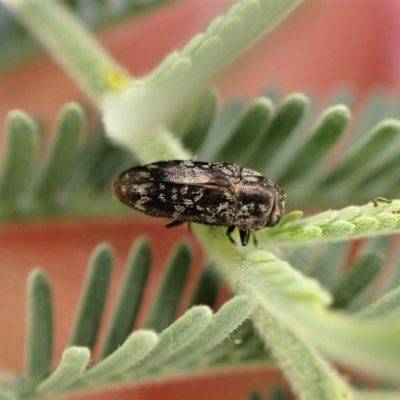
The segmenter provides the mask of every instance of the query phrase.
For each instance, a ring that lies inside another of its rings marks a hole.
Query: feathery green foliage
[[[174,340],[179,340],[182,334],[182,344],[177,347],[174,353],[166,358],[163,352],[158,352],[154,347],[154,355],[141,361],[140,355],[136,349],[136,339],[132,339],[132,349],[128,344],[120,349],[118,353],[114,353],[127,339],[140,303],[140,296],[135,301],[132,296],[137,297],[142,291],[139,287],[144,286],[151,256],[148,246],[143,254],[132,261],[131,268],[143,268],[138,270],[138,290],[131,293],[122,294],[125,290],[121,288],[121,296],[129,296],[127,302],[133,306],[131,310],[121,306],[109,329],[109,337],[103,344],[103,358],[108,361],[99,369],[98,375],[93,372],[85,378],[86,358],[85,351],[77,350],[76,357],[73,350],[67,349],[59,368],[46,380],[39,382],[37,389],[32,388],[32,383],[24,387],[24,393],[32,391],[41,396],[45,396],[67,390],[77,390],[84,387],[91,387],[98,384],[99,380],[106,383],[143,379],[148,376],[153,376],[162,373],[166,375],[180,373],[198,368],[195,363],[189,370],[186,365],[190,361],[183,354],[198,354],[197,359],[202,368],[206,365],[232,363],[235,354],[239,355],[235,362],[247,362],[258,359],[252,352],[252,347],[260,349],[258,342],[254,340],[252,335],[245,336],[244,346],[240,349],[224,344],[228,333],[217,327],[217,331],[223,336],[211,335],[217,339],[217,343],[212,344],[214,351],[210,352],[210,343],[203,339],[210,336],[205,328],[201,329],[203,322],[198,325],[190,317],[182,332],[177,326],[178,331],[173,333]],[[278,227],[260,232],[256,235],[262,248],[267,244],[271,246],[284,246],[282,251],[287,252],[287,259],[301,270],[308,267],[308,271],[332,288],[336,306],[347,304],[351,299],[360,298],[359,292],[369,282],[373,282],[376,271],[375,267],[366,275],[367,264],[360,258],[349,272],[339,278],[339,266],[344,263],[345,251],[338,252],[339,247],[344,250],[348,246],[333,242],[369,236],[386,235],[398,232],[400,228],[399,200],[394,200],[389,202],[379,201],[375,203],[371,201],[363,206],[351,206],[338,210],[326,211],[308,218],[301,218],[301,212],[295,212],[288,214]],[[35,218],[39,211],[42,218],[56,214],[75,215],[89,215],[96,211],[97,207],[88,207],[84,204],[96,203],[110,214],[132,212],[113,203],[108,188],[111,181],[116,172],[131,165],[132,156],[110,145],[98,133],[86,141],[76,134],[74,141],[77,145],[75,153],[78,154],[75,162],[71,162],[72,158],[66,159],[66,165],[61,157],[57,158],[58,164],[55,169],[60,168],[60,173],[56,171],[54,176],[63,176],[63,179],[57,180],[57,196],[52,195],[44,196],[39,194],[44,193],[43,188],[40,192],[37,185],[33,185],[17,196],[24,208],[18,207],[7,215],[7,202],[3,201],[6,218]],[[263,297],[255,296],[265,307],[262,311],[258,311],[256,315],[263,315],[264,311],[273,312],[267,319],[261,318],[255,320],[257,329],[265,334],[266,340],[273,348],[275,356],[280,353],[280,346],[283,346],[283,355],[286,344],[284,340],[273,345],[269,338],[274,328],[272,314],[280,316],[287,323],[286,317],[295,323],[279,329],[287,329],[286,334],[279,333],[277,337],[282,339],[287,336],[291,342],[299,341],[298,350],[304,346],[306,353],[299,351],[298,360],[303,360],[307,351],[315,360],[307,365],[315,365],[315,373],[319,374],[325,371],[321,376],[332,389],[322,389],[329,394],[326,398],[335,398],[335,390],[342,391],[340,379],[327,368],[325,364],[320,364],[319,355],[301,340],[302,338],[293,336],[293,329],[303,331],[304,336],[309,336],[310,332],[304,325],[315,326],[316,331],[320,332],[327,329],[338,338],[338,328],[346,335],[352,334],[357,336],[356,322],[352,323],[352,317],[344,315],[342,319],[337,320],[334,314],[321,315],[313,317],[312,313],[304,314],[304,310],[295,317],[293,306],[299,307],[302,301],[308,302],[312,299],[322,301],[321,305],[325,304],[329,297],[323,292],[318,293],[317,287],[311,282],[305,285],[300,275],[291,277],[291,267],[285,267],[285,274],[281,275],[279,263],[272,267],[275,263],[274,258],[267,257],[268,272],[268,286],[261,286]],[[366,319],[371,321],[369,326],[362,329],[366,332],[372,332],[382,338],[381,342],[388,348],[379,347],[378,343],[369,341],[368,336],[359,335],[360,350],[356,346],[346,360],[351,364],[357,364],[356,356],[364,345],[369,342],[369,350],[360,359],[376,372],[369,360],[369,355],[380,369],[381,365],[377,360],[380,355],[386,367],[385,372],[397,371],[396,362],[389,356],[396,353],[395,342],[389,337],[397,331],[397,325],[392,322],[393,318],[398,315],[398,305],[396,291],[383,296],[381,300],[354,315],[354,317]],[[98,300],[86,294],[81,307],[82,311],[87,307],[87,312],[83,312],[78,319],[82,323],[77,323],[71,344],[92,348],[95,343],[109,284],[111,260],[108,251],[104,249],[99,253],[103,254],[104,261],[97,261],[100,265],[104,265],[106,274],[109,278],[100,280],[104,287],[100,288],[98,284],[99,274],[95,273],[89,282],[95,277],[93,297],[99,295]],[[320,146],[318,151],[329,153],[337,142],[337,136],[342,133],[347,123],[349,115],[344,106],[332,108],[322,114],[314,130],[309,135],[301,134],[305,139],[298,146],[297,154],[304,154],[304,158],[309,162],[306,156],[312,146]],[[185,282],[185,277],[191,260],[188,251],[184,245],[180,251],[184,252],[178,257],[186,259],[170,265],[171,272],[166,272],[166,278],[170,273],[171,283],[166,283],[154,304],[153,309],[159,309],[158,313],[164,317],[168,314],[168,318],[157,330],[169,329],[174,327],[173,320]],[[358,154],[356,159],[368,156],[372,147],[383,153],[396,142],[398,133],[397,122],[388,121],[371,130],[370,139],[366,139],[367,145],[360,143],[357,150],[352,150],[354,154]],[[257,118],[261,118],[258,122],[265,121],[265,112],[256,112],[257,108],[263,109],[264,104],[271,104],[271,100],[260,99],[244,110],[239,119],[234,123],[228,118],[224,124],[230,124],[230,129],[226,128],[226,139],[218,154],[230,153],[225,150],[234,147],[236,133],[249,121],[257,126]],[[60,117],[59,126],[66,126],[66,132],[83,116],[78,106],[68,106]],[[302,393],[313,389],[307,374],[312,374],[312,368],[308,367],[303,375],[292,375],[289,369],[285,370],[289,379],[293,381],[298,391]],[[296,192],[291,195],[291,186],[296,187],[298,179],[303,181],[315,176],[314,167],[309,166],[301,170],[301,178],[296,179],[287,179],[285,190],[290,196],[291,202],[296,203]],[[252,276],[256,270],[255,266],[265,258],[252,250],[246,257],[251,256],[243,271],[252,271]],[[231,246],[226,240],[224,233],[214,228],[203,228],[212,231],[212,237],[221,237],[213,244],[219,247],[217,253],[221,254],[221,240],[223,240],[228,252],[232,254]],[[44,360],[43,364],[38,373],[42,378],[48,373],[49,356],[42,358],[46,354],[42,350],[39,354],[34,352],[31,356],[31,360]],[[211,132],[214,126],[222,120],[218,113],[211,117],[210,112],[205,112],[206,119],[213,122],[193,124],[188,119],[187,126],[208,126]],[[335,345],[326,347],[325,352],[339,354],[339,359],[343,361],[345,350],[349,345],[344,340],[341,346]],[[386,189],[377,193],[375,185],[365,185],[363,189],[366,200],[373,200],[375,195],[385,193]],[[143,338],[145,342],[139,341],[139,348],[145,348],[143,343],[149,343],[149,351],[155,344],[156,336],[152,333],[148,334],[143,330]],[[307,192],[301,191],[300,196],[307,196],[309,203],[313,198],[315,206],[320,206],[324,202],[318,203],[322,196],[317,192]],[[247,296],[253,297],[257,292],[255,284],[267,283],[260,275],[249,288],[250,292],[246,292]],[[107,170],[97,171],[97,166],[106,159],[119,161]],[[368,145],[368,141],[374,140],[375,135],[385,135],[383,144],[379,149],[372,145]],[[119,360],[129,358],[136,365],[122,370],[117,369],[115,365],[121,365]],[[351,171],[354,171],[354,164],[349,162],[345,154],[343,163],[336,166],[336,170],[343,170],[343,165],[351,165]],[[352,202],[353,195],[360,196],[359,192],[346,191],[344,198],[346,202]],[[375,322],[375,318],[384,319],[389,322],[380,331]],[[174,305],[169,313],[166,313],[165,304],[166,298],[170,298]],[[287,168],[281,165],[281,171],[294,170],[294,161],[288,160]],[[376,168],[384,168],[387,158],[383,157],[375,157],[379,161]],[[18,169],[14,172],[23,180],[29,181],[28,171],[24,172],[25,176]],[[210,107],[204,99],[197,106],[216,111],[215,106]],[[262,299],[268,294],[269,299],[275,299],[273,309],[270,304],[264,304]],[[206,298],[208,292],[204,290],[194,295],[194,299]],[[316,252],[309,247],[311,244],[325,247],[324,251]],[[332,176],[332,171],[319,172],[322,182],[324,176]],[[51,340],[47,338],[47,354],[51,354]],[[186,273],[175,273],[173,268],[184,268]],[[294,355],[291,351],[288,357],[296,366]],[[346,184],[348,176],[341,171],[340,175]],[[288,358],[278,358],[282,365],[286,365]],[[278,299],[283,295],[288,298],[280,305]],[[376,255],[363,256],[368,263]],[[351,298],[349,293],[345,294],[344,286],[351,288]],[[147,318],[160,322],[159,317],[154,317],[150,314]],[[279,154],[280,147],[285,148],[284,140],[275,151]],[[194,346],[200,353],[193,353],[189,346]],[[46,317],[42,323],[47,327],[50,320]],[[293,244],[305,246],[288,250]],[[307,340],[318,341],[317,337],[311,335]],[[125,278],[127,283],[136,276],[132,271],[132,278]],[[213,97],[207,96],[211,104],[215,104]],[[239,266],[246,260],[241,254]],[[212,277],[210,281],[212,287],[217,287]],[[201,140],[202,146],[210,139],[207,135],[207,140]],[[243,250],[239,248],[235,248],[233,254],[239,249],[239,255]],[[171,282],[176,285],[177,291],[173,290]],[[266,288],[274,288],[275,295]],[[307,125],[299,125],[298,128],[305,129]],[[341,183],[337,181],[334,187],[340,187]],[[323,158],[317,158],[314,162],[319,163]],[[305,321],[302,325],[298,325],[300,319]],[[318,325],[312,325],[316,323],[315,317],[319,319]],[[208,249],[212,249],[213,245],[207,244]],[[56,193],[53,189],[45,193]],[[345,303],[338,298],[342,298],[346,297]],[[305,255],[299,258],[301,250]],[[323,349],[325,343],[318,343]],[[389,188],[391,182],[387,182],[386,187]],[[241,322],[233,322],[234,327]],[[193,336],[194,331],[201,336]],[[77,334],[80,330],[87,333]],[[33,170],[40,171],[41,166]],[[219,267],[222,260],[216,262]],[[212,303],[212,299],[203,301]],[[299,163],[303,156],[298,156]],[[23,116],[25,122],[29,117]],[[111,334],[113,330],[120,333]],[[60,380],[66,384],[59,385]],[[289,176],[287,172],[281,176]],[[49,152],[48,160],[52,159]],[[281,112],[279,106],[276,112]],[[97,173],[98,178],[91,173]],[[143,267],[137,266],[143,262]],[[90,319],[84,316],[90,314]],[[232,332],[232,326],[227,332]],[[289,129],[293,133],[293,126]],[[12,181],[12,174],[8,179]],[[400,276],[396,282],[400,283]],[[136,363],[134,355],[138,357]],[[80,119],[79,126],[83,125]],[[87,288],[88,294],[92,291]],[[122,327],[117,328],[120,322]],[[352,389],[347,388],[350,394]],[[336,265],[331,264],[332,259]],[[295,135],[300,135],[298,130]],[[392,163],[392,158],[387,159]],[[199,227],[194,227],[196,232]],[[178,275],[180,280],[175,280]],[[269,358],[264,354],[264,359]],[[241,148],[244,149],[244,141]],[[385,187],[385,181],[381,184]],[[196,300],[192,304],[198,304]],[[334,285],[331,280],[336,281]],[[198,332],[203,332],[203,336]],[[191,340],[187,342],[189,336]]]
[[[216,19],[204,33],[196,36],[178,53],[174,53],[142,81],[129,81],[127,74],[60,7],[33,0],[28,4],[9,3],[63,63],[105,113],[104,119],[109,136],[135,153],[131,154],[111,145],[99,134],[82,139],[83,113],[77,105],[68,105],[61,114],[52,145],[41,162],[36,162],[36,127],[28,117],[20,112],[11,114],[8,125],[8,152],[1,176],[0,189],[10,188],[10,194],[0,194],[0,210],[5,219],[132,213],[111,199],[109,185],[117,173],[134,163],[199,155],[203,160],[232,161],[259,170],[284,186],[290,207],[336,208],[302,218],[302,211],[292,211],[277,227],[257,233],[259,248],[232,246],[221,229],[196,224],[193,229],[203,243],[209,258],[204,265],[214,265],[237,294],[215,313],[197,301],[213,304],[218,292],[218,283],[207,270],[192,297],[193,306],[174,322],[191,263],[191,249],[184,243],[178,244],[167,265],[164,277],[142,330],[130,333],[140,305],[151,262],[151,250],[143,240],[136,245],[102,349],[101,360],[87,370],[90,351],[96,344],[112,274],[113,259],[110,249],[102,244],[93,256],[69,348],[65,349],[60,365],[52,374],[49,370],[52,351],[52,308],[49,283],[42,273],[35,272],[30,277],[27,380],[4,394],[28,398],[160,376],[180,375],[212,367],[270,360],[268,351],[260,352],[260,340],[253,335],[254,329],[272,353],[296,392],[303,399],[332,399],[373,398],[373,393],[355,391],[335,370],[326,358],[368,370],[385,379],[396,379],[400,371],[400,336],[398,289],[400,275],[395,268],[376,302],[369,306],[365,294],[375,287],[385,241],[377,241],[377,236],[390,235],[400,232],[400,202],[397,189],[400,122],[387,112],[395,101],[378,94],[372,97],[350,131],[345,131],[352,117],[347,106],[333,104],[319,115],[314,111],[319,108],[304,94],[295,93],[279,101],[273,91],[247,105],[239,99],[220,111],[218,97],[214,90],[200,91],[204,82],[276,24],[298,4],[296,0],[241,0],[223,16]],[[352,267],[342,274],[351,245],[343,242],[368,237],[373,238],[353,260]],[[127,85],[117,95],[104,70],[110,70]],[[244,346],[227,345],[232,334],[241,339]],[[128,282],[138,282],[138,294],[129,294]],[[354,138],[343,152],[343,143],[348,137]],[[392,394],[379,394],[375,397],[391,399]],[[332,163],[325,162],[333,154],[339,154]],[[336,94],[349,102],[349,93]],[[66,146],[71,150],[67,155],[60,150]],[[16,139],[22,136],[22,151]],[[66,33],[60,38],[49,33]],[[21,158],[28,166],[19,166]]]
[[[3,165],[1,185],[0,210],[4,219],[48,217],[55,215],[84,216],[104,214],[104,208],[110,214],[131,214],[130,210],[116,203],[112,197],[109,188],[117,173],[138,163],[131,154],[108,143],[100,130],[88,139],[84,132],[67,140],[73,140],[72,147],[76,148],[67,158],[51,156],[52,148],[44,159],[57,159],[57,166],[45,168],[54,175],[39,191],[38,184],[28,185],[34,171],[34,182],[38,182],[44,163],[33,159],[37,147],[42,145],[33,139],[36,135],[33,130],[20,134],[20,126],[35,126],[30,118],[19,113],[10,116],[15,122],[8,125],[7,153],[12,160]],[[371,128],[366,144],[360,144],[358,149],[354,150],[332,169],[320,164],[323,160],[322,155],[335,150],[338,134],[342,135],[347,124],[349,114],[345,106],[336,106],[318,116],[319,121],[310,135],[305,134],[306,125],[297,125],[301,135],[310,137],[297,143],[297,155],[288,159],[279,156],[285,149],[284,141],[270,160],[265,159],[258,145],[259,154],[250,158],[264,163],[258,168],[278,183],[282,179],[288,198],[288,206],[307,204],[317,208],[328,205],[368,202],[383,194],[396,195],[393,179],[396,171],[396,153],[388,158],[383,156],[391,149],[396,148],[400,131],[398,122],[390,120]],[[236,148],[235,152],[243,166],[251,167],[244,162],[247,152],[254,148],[254,142],[245,140],[238,147],[235,136],[249,122],[254,126],[265,126],[266,110],[264,104],[271,104],[271,100],[262,98],[256,101],[239,115],[242,121],[234,121],[238,114],[236,103],[227,106],[226,113],[212,115],[213,123],[199,123],[210,128],[206,138],[194,152],[200,154],[202,159],[213,161],[235,161],[227,156],[221,158],[227,149]],[[78,105],[68,105],[60,115],[59,126],[66,126],[68,117],[77,122],[83,115]],[[226,139],[218,151],[206,143],[214,141],[217,129]],[[368,179],[370,171],[389,171],[388,175],[380,174],[380,180]],[[373,150],[375,162],[373,170],[363,162],[364,157],[370,159]],[[357,181],[364,184],[349,189],[350,179],[357,172]],[[338,177],[332,187],[321,186],[323,182],[331,181],[333,175]],[[256,144],[272,131],[264,130],[255,141]],[[25,138],[18,141],[18,145],[13,144],[12,139],[21,135]],[[209,110],[209,103],[202,101],[201,105]],[[27,137],[29,149],[23,147]],[[319,156],[309,157],[310,151]],[[396,218],[386,215],[388,221]],[[78,154],[74,163],[73,152]],[[202,113],[198,109],[194,115]],[[74,135],[81,131],[77,128]],[[291,101],[285,101],[286,106]],[[59,131],[58,137],[63,134]]]
[[[52,356],[53,330],[53,310],[49,279],[39,270],[33,271],[29,277],[28,308],[29,315],[28,324],[29,334],[28,339],[29,357],[27,367],[27,380],[24,384],[17,385],[10,394],[26,398],[45,397],[68,391],[73,391],[84,388],[98,387],[100,382],[104,385],[112,383],[137,380],[162,373],[167,375],[181,373],[183,368],[188,373],[187,363],[191,364],[191,369],[204,368],[201,361],[203,355],[217,346],[223,341],[249,317],[254,306],[245,296],[238,296],[227,302],[215,315],[208,306],[195,306],[187,310],[181,317],[157,334],[153,331],[141,329],[131,333],[131,328],[119,332],[118,341],[111,342],[115,348],[110,348],[110,339],[106,337],[102,346],[110,353],[103,353],[103,358],[89,369],[90,351],[97,343],[100,324],[107,293],[107,288],[111,280],[113,260],[108,246],[103,245],[95,249],[88,266],[88,272],[70,346],[65,349],[58,367],[51,374],[49,368]],[[149,260],[151,253],[146,241],[140,239],[132,246],[132,256],[128,261],[128,266],[137,274],[143,267],[143,256]],[[171,275],[184,260],[189,249],[183,242],[177,249],[166,266],[166,276]],[[117,322],[122,322],[124,316],[116,314],[110,323],[109,332],[113,330]],[[144,292],[146,281],[136,281],[138,292]],[[119,298],[124,299],[126,295],[126,288],[121,286]],[[174,291],[175,302],[181,302],[181,293]],[[138,298],[136,307],[140,307],[141,298]],[[144,269],[148,270],[148,260]],[[82,320],[88,322],[83,325]]]

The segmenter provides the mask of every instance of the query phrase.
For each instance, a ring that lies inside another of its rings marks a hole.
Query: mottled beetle
[[[270,180],[257,172],[231,163],[212,163],[193,161],[176,161],[163,161],[132,168],[122,173],[115,181],[113,187],[114,196],[123,203],[150,216],[173,220],[167,227],[172,227],[188,222],[192,222],[216,226],[227,226],[227,234],[231,242],[235,243],[231,236],[234,229],[238,227],[243,247],[248,243],[250,232],[267,227],[275,226],[280,220],[284,212],[285,194],[281,188]]]

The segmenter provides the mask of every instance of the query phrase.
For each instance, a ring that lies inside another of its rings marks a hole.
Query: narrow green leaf
[[[399,251],[397,251],[395,255],[394,260],[387,274],[387,275],[383,290],[384,293],[387,293],[395,289],[400,286],[400,262]]]
[[[152,72],[152,78],[154,83],[162,82],[164,76],[170,74],[170,70],[174,69],[176,65],[180,60],[181,59],[180,55],[178,51],[173,51],[166,56],[161,64],[158,65]],[[191,39],[194,40],[195,36]]]
[[[281,176],[276,179],[282,186],[288,185],[294,181],[301,179],[305,175],[312,169],[318,168],[319,164],[327,153],[328,153],[344,132],[350,120],[351,116],[347,107],[339,105],[330,108],[323,113],[316,125],[307,141],[301,145],[297,153],[289,163]]]
[[[80,303],[73,332],[70,339],[70,346],[81,346],[93,349],[95,344],[104,310],[111,279],[113,267],[113,256],[110,247],[105,244],[100,244],[93,252],[90,260],[84,288],[81,296]]]
[[[170,58],[167,55],[167,60],[169,64],[165,69],[162,64],[157,67],[155,71],[155,75],[151,75],[153,87],[158,87],[181,79],[185,79],[189,73],[192,66],[192,60],[188,57],[174,57]],[[142,81],[137,85],[138,89],[143,82]],[[196,36],[192,39],[196,41],[199,38]]]
[[[320,182],[319,185],[322,190],[339,183],[350,176],[356,173],[360,170],[367,171],[368,165],[384,151],[388,148],[395,138],[397,138],[400,132],[400,122],[395,120],[386,120],[374,127],[370,133],[366,135],[365,139],[359,142],[357,147],[352,150],[345,158],[343,162]]]
[[[363,252],[366,253],[376,253],[385,254],[389,252],[391,247],[392,238],[389,236],[376,236],[367,242],[363,247]]]
[[[345,310],[351,313],[354,313],[359,311],[367,305],[371,303],[371,299],[376,298],[376,290],[380,288],[382,272],[382,267],[375,281],[370,285],[365,288],[349,305]],[[388,254],[389,250],[391,247],[392,238],[389,236],[376,236],[367,241],[364,242],[362,249],[364,254],[375,253],[381,255]],[[385,272],[384,276],[387,279],[389,279]],[[334,283],[334,279],[332,282]],[[382,290],[379,291],[383,292]]]
[[[175,249],[169,260],[160,285],[148,316],[144,325],[148,329],[153,329],[158,332],[160,332],[171,324],[177,312],[178,307],[181,301],[182,294],[185,287],[192,260],[190,246],[186,243],[180,243]]]
[[[355,297],[369,285],[375,279],[379,272],[384,258],[375,254],[365,254],[357,259],[357,260],[351,267],[342,274],[332,287],[333,302],[332,307],[337,308],[345,308],[353,301]]]
[[[184,147],[191,151],[192,153],[196,154],[204,141],[216,116],[219,106],[219,99],[217,91],[213,89],[206,90],[199,96],[187,118],[186,126],[181,136]]]
[[[63,351],[61,362],[53,373],[37,387],[37,393],[41,396],[51,396],[62,392],[82,375],[88,366],[90,359],[90,350],[84,347],[70,347]]]
[[[360,121],[359,121],[352,137],[353,144],[356,145],[358,142],[363,140],[365,133],[373,128],[373,126],[377,124],[387,117],[386,113],[388,104],[387,93],[383,92],[379,88],[375,93],[371,93],[368,97],[367,95],[365,101],[366,102],[363,106],[362,112],[360,114]]]
[[[292,94],[283,100],[272,117],[272,119],[265,132],[261,141],[254,152],[249,158],[249,167],[258,170],[262,170],[271,160],[275,153],[282,145],[294,132],[306,112],[309,102],[306,96],[302,94]]]
[[[217,117],[212,125],[204,142],[198,153],[198,159],[203,160],[212,161],[210,160],[221,161],[214,158],[218,150],[229,137],[232,131],[237,124],[240,118],[241,112],[244,106],[244,101],[240,99],[235,99],[229,103]]]
[[[261,98],[252,102],[243,113],[239,122],[228,139],[227,141],[214,158],[219,161],[234,162],[241,164],[245,164],[247,160],[246,153],[251,154],[256,150],[264,132],[267,126],[270,121],[273,110],[273,103],[267,98]]]
[[[315,250],[309,246],[301,245],[302,246],[290,247],[288,249],[288,253],[285,257],[285,259],[291,266],[297,270],[306,274],[307,275],[312,275],[313,267],[315,260],[319,254]]]
[[[357,183],[357,186],[364,188],[367,188],[376,183],[378,183],[382,180],[387,181],[392,186],[393,179],[387,178],[393,175],[393,178],[397,178],[400,173],[400,153],[396,153],[391,157],[387,159],[367,174]]]
[[[221,279],[217,272],[213,263],[209,261],[203,268],[201,275],[198,281],[197,286],[194,292],[190,301],[190,306],[197,305],[207,305],[213,307],[217,298],[219,291],[221,283]]]
[[[336,400],[351,399],[351,391],[345,380],[341,378],[337,372],[318,354],[314,347],[293,332],[280,321],[271,315],[268,314],[260,307],[254,311],[254,318],[255,324],[264,340],[271,348],[285,375],[289,380],[292,387],[300,399],[315,400]]]
[[[95,365],[91,369],[86,372],[79,383],[79,386],[93,387],[97,387],[113,377],[118,377],[141,361],[145,357],[146,357],[158,342],[158,337],[156,333],[146,330],[140,330],[131,334],[123,344],[119,348],[106,358]]]
[[[104,128],[99,126],[89,139],[81,151],[76,161],[71,179],[68,185],[69,196],[77,195],[83,191],[87,191],[92,184],[91,179],[96,171],[96,167],[100,160],[104,159],[105,154],[107,151],[109,143],[105,137]]]
[[[260,339],[255,329],[251,319],[247,319],[234,331],[215,347],[205,353],[197,364],[204,365],[213,365],[217,364],[222,366],[227,364],[232,365],[250,361],[251,362],[255,362],[259,361],[264,362],[272,362],[272,357],[270,354],[270,349],[265,349],[265,345]]]
[[[76,160],[72,174],[67,186],[66,194],[68,202],[75,202],[78,208],[82,208],[82,198],[89,197],[90,203],[85,206],[84,209],[88,208],[93,209],[93,202],[99,198],[99,192],[106,191],[106,195],[110,196],[110,188],[112,180],[125,169],[129,168],[138,163],[133,154],[124,149],[116,148],[106,137],[102,126],[91,136],[87,144],[81,150]]]
[[[72,170],[80,145],[83,133],[84,116],[81,107],[73,103],[65,106],[60,114],[54,137],[50,147],[46,154],[34,179],[33,193],[40,198],[47,200],[55,195],[58,190],[63,186]]]
[[[340,243],[327,243],[325,249],[323,249],[313,267],[313,270],[308,272],[316,279],[326,288],[330,288],[339,276],[339,272],[344,264],[345,262],[349,247],[348,243],[342,242],[344,243],[338,242]],[[310,247],[306,247],[311,251]]]
[[[114,180],[121,172],[138,164],[138,161],[133,154],[123,149],[117,147],[105,138],[104,143],[103,154],[98,157],[88,178],[88,184],[97,192],[104,190],[109,194],[111,185]]]
[[[28,280],[28,302],[27,306],[28,312],[28,321],[26,373],[33,383],[37,383],[46,377],[49,372],[53,351],[53,305],[50,282],[45,274],[40,269],[35,269],[30,274]]]
[[[132,330],[140,307],[151,265],[152,256],[150,246],[148,240],[144,238],[139,238],[135,243],[130,254],[126,271],[122,279],[122,284],[110,325],[104,341],[101,358],[105,358],[122,345]]]
[[[136,379],[148,375],[149,371],[162,366],[167,368],[167,360],[174,354],[182,349],[198,337],[197,336],[201,335],[205,328],[212,321],[212,312],[209,307],[203,306],[195,306],[185,312],[180,318],[167,328],[160,334],[158,343],[149,356],[129,372],[130,376]]]
[[[289,223],[290,222],[294,221],[302,217],[303,213],[302,211],[298,210],[294,210],[288,214],[284,215],[278,225],[278,227],[282,227]]]
[[[173,369],[182,368],[200,357],[205,353],[211,350],[225,339],[236,329],[242,324],[245,319],[249,317],[254,308],[254,304],[245,296],[236,296],[225,303],[213,317],[211,322],[189,342],[184,346],[170,355],[168,359],[168,366]]]
[[[359,311],[356,315],[365,318],[378,318],[397,317],[400,313],[400,287],[397,287],[384,295],[375,302]]]
[[[37,128],[33,120],[26,114],[20,111],[14,111],[8,114],[6,129],[6,149],[4,162],[1,169],[0,184],[0,201],[6,201],[13,204],[14,208],[17,196],[25,189],[31,175],[36,147],[37,137]]]

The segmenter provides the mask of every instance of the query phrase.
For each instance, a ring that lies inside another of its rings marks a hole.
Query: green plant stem
[[[29,0],[3,0],[9,8],[28,27],[48,50],[68,72],[92,100],[99,107],[104,96],[113,90],[113,80],[117,79],[129,81],[130,77],[95,40],[77,21],[64,6],[55,1]]]
[[[396,318],[383,325],[377,320],[364,320],[345,313],[330,310],[326,307],[330,302],[330,295],[313,280],[296,271],[289,265],[266,250],[245,248],[237,246],[233,248],[221,230],[196,224],[192,229],[199,234],[216,264],[236,293],[246,295],[251,298],[265,310],[265,314],[261,313],[257,314],[261,321],[254,320],[258,326],[265,326],[264,317],[268,319],[270,315],[286,324],[290,330],[299,334],[322,349],[334,359],[390,377],[395,378],[400,372],[400,344],[397,338],[400,334],[400,325]]]
[[[351,399],[351,391],[349,386],[341,378],[317,352],[313,346],[302,340],[298,337],[275,318],[270,315],[266,315],[263,309],[259,308],[253,313],[253,317],[261,335],[272,348],[275,356],[279,362],[289,380],[294,387],[295,391],[302,400],[342,400]]]

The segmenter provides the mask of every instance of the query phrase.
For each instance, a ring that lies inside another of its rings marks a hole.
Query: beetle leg
[[[229,226],[226,232],[226,236],[227,235],[229,239],[232,244],[236,245],[236,243],[231,236],[231,233],[234,231],[235,227],[234,225],[230,226]]]
[[[172,228],[178,226],[179,226],[185,223],[185,221],[172,221],[172,222],[167,224],[167,225],[164,226],[167,228]]]
[[[243,230],[239,230],[240,237],[241,241],[241,244],[244,246],[246,246],[249,240],[250,235],[250,231]]]

